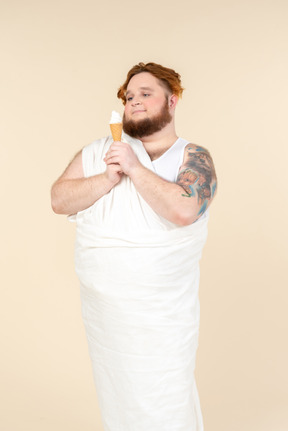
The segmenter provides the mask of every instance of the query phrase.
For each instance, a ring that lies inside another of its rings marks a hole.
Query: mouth
[[[137,110],[133,111],[132,115],[142,113],[147,111],[144,110]]]

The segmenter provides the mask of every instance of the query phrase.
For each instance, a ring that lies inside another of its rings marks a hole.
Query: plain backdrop
[[[159,0],[134,1],[64,0],[0,0],[1,63],[0,72],[1,202],[1,342],[0,429],[7,431],[102,431],[87,345],[81,317],[78,281],[74,272],[73,251],[75,228],[65,217],[53,214],[50,205],[50,187],[77,151],[94,140],[109,134],[109,118],[112,110],[124,111],[115,93],[131,67],[141,61],[153,61],[173,68],[181,74],[185,90],[177,108],[176,123],[178,135],[210,150],[216,165],[219,182],[218,194],[210,210],[209,234],[202,258],[200,291],[201,319],[196,375],[206,431],[288,431],[287,262],[287,147],[288,5],[286,0],[180,0],[176,2]]]

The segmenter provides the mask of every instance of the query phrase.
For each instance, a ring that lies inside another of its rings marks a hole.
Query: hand
[[[105,174],[109,182],[110,182],[114,185],[113,186],[119,183],[123,175],[123,173],[119,164],[109,164],[106,169]]]
[[[119,141],[115,141],[117,142],[113,142],[105,156],[104,161],[106,163],[107,167],[115,164],[120,166],[120,171],[124,173],[129,176],[132,170],[136,167],[140,165],[140,163],[136,155],[130,145]]]

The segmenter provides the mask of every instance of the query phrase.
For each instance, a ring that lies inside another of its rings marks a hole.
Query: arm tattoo
[[[215,171],[212,159],[208,151],[201,147],[191,144],[186,147],[183,164],[178,175],[177,182],[178,185],[182,186],[185,192],[182,196],[190,198],[191,197],[196,197],[200,207],[198,215],[202,215],[205,211],[216,192],[217,182]]]

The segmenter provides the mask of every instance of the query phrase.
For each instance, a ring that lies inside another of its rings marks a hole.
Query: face
[[[142,72],[142,73],[135,75],[130,81],[127,87],[125,109],[123,119],[123,128],[126,133],[133,137],[140,138],[151,135],[156,132],[160,131],[164,127],[171,122],[172,118],[169,107],[169,101],[171,97],[168,92],[159,82],[154,76],[147,72]]]

